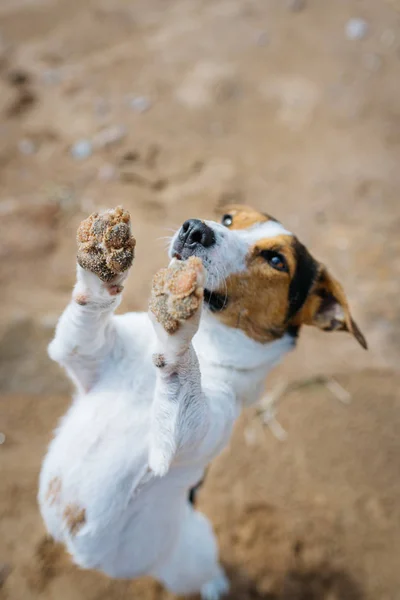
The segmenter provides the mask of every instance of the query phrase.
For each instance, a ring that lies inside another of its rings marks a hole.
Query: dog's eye
[[[222,218],[221,223],[226,227],[230,227],[232,224],[233,220],[231,215],[227,214],[225,214]]]
[[[285,257],[281,254],[275,251],[271,250],[263,250],[260,254],[268,263],[272,267],[277,270],[283,272],[288,272],[288,268],[287,263]]]

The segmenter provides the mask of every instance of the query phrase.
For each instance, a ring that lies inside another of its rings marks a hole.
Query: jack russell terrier
[[[45,525],[54,539],[64,543],[78,566],[103,572],[112,577],[128,579],[150,574],[175,594],[201,593],[204,600],[215,600],[228,591],[228,582],[218,559],[217,543],[210,522],[194,508],[188,497],[203,476],[206,466],[226,445],[242,408],[256,402],[261,396],[266,375],[294,345],[302,325],[314,325],[325,331],[349,331],[365,349],[367,342],[352,318],[342,287],[290,232],[274,219],[249,207],[234,205],[227,208],[221,222],[187,220],[171,240],[169,266],[155,274],[148,312],[114,316],[134,254],[135,241],[131,233],[129,213],[121,208],[90,216],[79,226],[77,278],[71,301],[57,324],[55,337],[49,347],[50,357],[64,367],[77,388],[73,404],[60,422],[43,463],[40,479],[39,502]]]

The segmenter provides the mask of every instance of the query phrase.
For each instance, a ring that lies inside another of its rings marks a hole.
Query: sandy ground
[[[234,200],[254,205],[281,219],[345,285],[356,319],[369,341],[370,350],[364,353],[349,336],[303,331],[298,350],[271,376],[269,384],[295,382],[279,406],[279,419],[289,434],[285,442],[279,442],[250,410],[239,423],[231,445],[213,465],[199,503],[215,524],[221,544],[221,556],[233,579],[232,598],[278,600],[397,600],[400,596],[398,557],[400,552],[399,407],[400,306],[399,302],[400,150],[400,8],[398,0],[271,1],[229,0],[1,0],[0,5],[0,267],[1,296],[0,333],[0,430],[6,437],[0,449],[0,597],[10,600],[160,598],[167,594],[150,582],[112,582],[97,574],[80,572],[45,536],[35,503],[37,472],[51,431],[68,404],[69,384],[61,371],[49,362],[45,349],[74,282],[75,231],[80,220],[93,210],[122,203],[132,213],[138,255],[120,310],[145,309],[152,273],[165,262],[166,238],[187,217],[212,217],[215,207]],[[350,394],[351,404],[343,404],[316,377],[333,375]],[[363,39],[349,40],[345,25],[353,17],[364,18],[367,26]]]

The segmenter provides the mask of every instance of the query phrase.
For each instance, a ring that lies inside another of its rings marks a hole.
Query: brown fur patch
[[[86,522],[86,513],[85,509],[76,504],[68,504],[64,510],[63,517],[66,524],[71,535],[76,535],[81,528]]]
[[[286,318],[288,307],[289,285],[296,268],[295,257],[292,248],[292,236],[281,235],[274,238],[259,240],[251,250],[248,259],[248,268],[245,273],[240,273],[229,276],[226,281],[227,292],[229,300],[226,308],[215,315],[226,325],[243,330],[250,338],[263,343],[279,338],[285,333],[287,325]],[[290,273],[280,272],[271,267],[260,255],[260,251],[268,249],[277,250],[286,257]]]
[[[55,477],[50,480],[47,491],[46,496],[46,500],[49,504],[51,506],[59,502],[62,488],[62,483],[60,477]]]
[[[313,259],[306,249],[295,237],[284,235],[259,240],[250,251],[248,258],[248,269],[243,273],[232,275],[226,279],[224,288],[215,292],[228,300],[222,309],[214,313],[225,325],[243,330],[248,336],[260,342],[267,342],[281,337],[290,327],[297,329],[305,324],[316,326],[326,331],[341,330],[351,332],[363,348],[367,348],[366,340],[351,316],[346,296],[341,286],[327,271],[325,267]],[[264,213],[243,205],[234,204],[221,207],[217,210],[221,216],[228,215],[233,219],[229,229],[243,229],[275,219]],[[275,250],[285,257],[288,267],[289,273],[280,272],[274,269],[259,255],[262,250]]]
[[[231,204],[233,205],[227,205],[218,210],[219,216],[228,215],[232,216],[232,225],[228,228],[233,229],[246,229],[258,223],[262,223],[271,220],[270,216],[266,214],[247,206]]]

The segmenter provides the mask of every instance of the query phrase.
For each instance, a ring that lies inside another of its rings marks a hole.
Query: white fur
[[[113,577],[132,578],[143,575],[150,575],[163,582],[170,591],[180,594],[200,592],[205,599],[216,600],[229,586],[219,563],[216,541],[209,521],[188,503],[188,490],[200,481],[207,465],[227,443],[242,406],[255,402],[260,396],[266,374],[293,345],[289,336],[268,344],[260,344],[250,339],[241,331],[225,327],[206,310],[184,323],[176,334],[170,336],[145,313],[113,315],[121,297],[110,295],[107,287],[95,276],[77,267],[77,281],[72,300],[59,321],[54,339],[49,348],[49,355],[67,370],[77,389],[72,405],[61,421],[45,458],[40,477],[39,503],[46,526],[55,539],[65,543],[75,562],[82,567],[97,569]],[[230,232],[213,222],[217,243],[202,258],[207,268],[207,286],[231,272],[244,269],[247,249],[254,241],[254,232]],[[71,506],[84,510],[84,521],[72,532],[63,511]],[[258,237],[279,233],[276,223],[259,226]],[[151,358],[154,353],[164,354],[167,366],[156,369]],[[55,479],[60,486],[55,496],[48,491]],[[87,305],[77,304],[76,296],[87,298]]]

